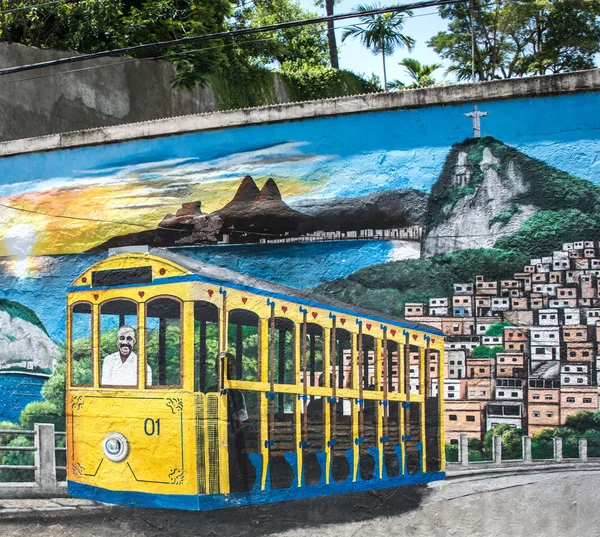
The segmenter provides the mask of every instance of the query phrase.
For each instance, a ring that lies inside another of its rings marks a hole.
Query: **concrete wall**
[[[214,111],[219,109],[218,98],[210,86],[188,90],[173,89],[171,79],[176,69],[168,62],[153,60],[134,61],[129,58],[105,58],[96,60],[3,76],[0,81],[0,140],[9,140],[91,128]],[[6,67],[41,62],[74,55],[74,53],[40,49],[2,42],[0,46],[0,66]],[[277,84],[275,94],[280,102],[288,101],[285,89],[281,84]]]

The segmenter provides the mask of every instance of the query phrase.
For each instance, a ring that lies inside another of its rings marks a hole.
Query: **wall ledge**
[[[213,112],[166,118],[149,121],[60,133],[37,137],[13,140],[0,143],[0,157],[21,154],[120,142],[229,128],[365,113],[394,110],[400,110],[525,98],[556,96],[577,93],[600,91],[600,68],[570,73],[491,81],[471,84],[461,84],[388,93],[369,94],[234,110]]]

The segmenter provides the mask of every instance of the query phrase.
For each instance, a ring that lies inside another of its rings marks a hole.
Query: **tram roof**
[[[220,267],[209,263],[198,261],[184,255],[174,253],[164,248],[151,248],[148,253],[155,256],[164,258],[201,277],[225,285],[239,287],[249,291],[266,293],[295,299],[304,304],[316,307],[329,307],[341,313],[352,314],[352,313],[385,323],[391,323],[402,327],[409,328],[443,336],[443,332],[436,328],[416,322],[410,322],[405,319],[358,307],[317,294],[311,293],[246,275],[230,269]]]

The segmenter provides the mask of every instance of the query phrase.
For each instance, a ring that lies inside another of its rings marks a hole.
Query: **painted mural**
[[[184,472],[196,463],[184,453],[184,432],[177,465],[164,457],[165,476],[149,479],[153,464],[139,462],[139,473],[131,465],[122,478],[148,483],[135,490],[159,495],[158,507],[174,485],[188,492],[198,485],[219,505],[218,492],[245,492],[238,504],[266,501],[265,489],[313,486],[312,495],[327,494],[320,487],[332,484],[337,492],[355,491],[372,478],[423,482],[443,471],[444,457],[455,462],[460,434],[469,434],[469,456],[478,461],[491,457],[491,434],[501,434],[509,451],[525,433],[533,438],[534,458],[547,457],[555,435],[562,435],[567,453],[575,453],[579,436],[586,436],[590,453],[600,455],[599,367],[600,187],[600,93],[371,113],[231,129],[8,157],[0,160],[0,343],[0,422],[24,427],[40,416],[64,428],[105,411],[82,402],[76,388],[65,402],[64,379],[70,372],[73,388],[111,386],[170,387],[178,379],[193,392],[206,392],[206,400],[180,398],[148,416],[144,439],[182,419],[209,421],[209,390],[231,392],[223,416],[237,415],[234,430],[222,432],[239,451],[220,453],[221,488],[206,474]],[[146,307],[146,339],[138,337],[138,315],[126,303],[163,295],[144,280],[142,265],[129,259],[117,267],[109,254],[149,247],[158,272],[173,279],[179,297],[191,296],[205,304],[192,313],[200,344],[191,373],[184,373],[180,362],[160,358],[196,346],[179,321],[184,315],[175,302]],[[88,494],[100,466],[95,458],[82,455],[71,467],[79,496]],[[94,271],[131,270],[132,296],[111,295],[125,280],[95,280]],[[99,325],[98,354],[115,365],[106,378],[93,364],[91,327]],[[129,379],[118,367],[143,350],[149,362]],[[446,434],[438,448],[425,434],[425,419],[441,420]],[[386,403],[373,413],[374,430],[364,426],[366,406],[353,411],[353,400]],[[247,300],[259,318],[240,313],[223,322],[215,310],[248,310]],[[434,398],[444,400],[444,411],[437,419],[424,411]],[[275,439],[273,429],[288,420],[295,436]],[[326,424],[318,441],[308,423],[312,418]],[[314,400],[334,406],[315,419]],[[301,353],[312,363],[302,365],[289,357]],[[90,306],[110,295],[113,306]],[[261,352],[275,361],[260,368]],[[221,323],[228,324],[227,338],[220,337]],[[298,333],[313,313],[310,330]],[[381,440],[363,446],[368,434]],[[353,329],[340,321],[356,317]],[[64,363],[68,348],[75,362]],[[353,347],[360,326],[360,348]],[[118,451],[120,438],[109,444]]]

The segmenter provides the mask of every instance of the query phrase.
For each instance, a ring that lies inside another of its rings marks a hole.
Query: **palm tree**
[[[334,25],[333,21],[328,21],[327,26],[327,32],[331,67],[335,69],[339,69],[339,64],[337,48]],[[314,3],[317,7],[325,8],[327,16],[334,15],[334,5],[341,0],[315,0]]]
[[[364,46],[368,48],[375,54],[382,53],[384,84],[384,88],[387,92],[386,55],[391,55],[398,49],[406,47],[410,52],[416,42],[413,38],[402,33],[405,20],[405,15],[412,16],[411,10],[404,13],[396,12],[389,12],[381,14],[360,16],[360,23],[349,28],[343,33],[342,41],[349,37],[359,38]],[[359,5],[353,10],[357,13],[371,11],[381,8],[381,4],[375,5]]]
[[[389,83],[389,89],[411,89],[427,87],[435,85],[436,81],[432,76],[434,72],[442,67],[442,63],[422,64],[418,60],[411,58],[405,58],[398,64],[403,67],[413,82],[408,86],[399,80],[395,79]]]

